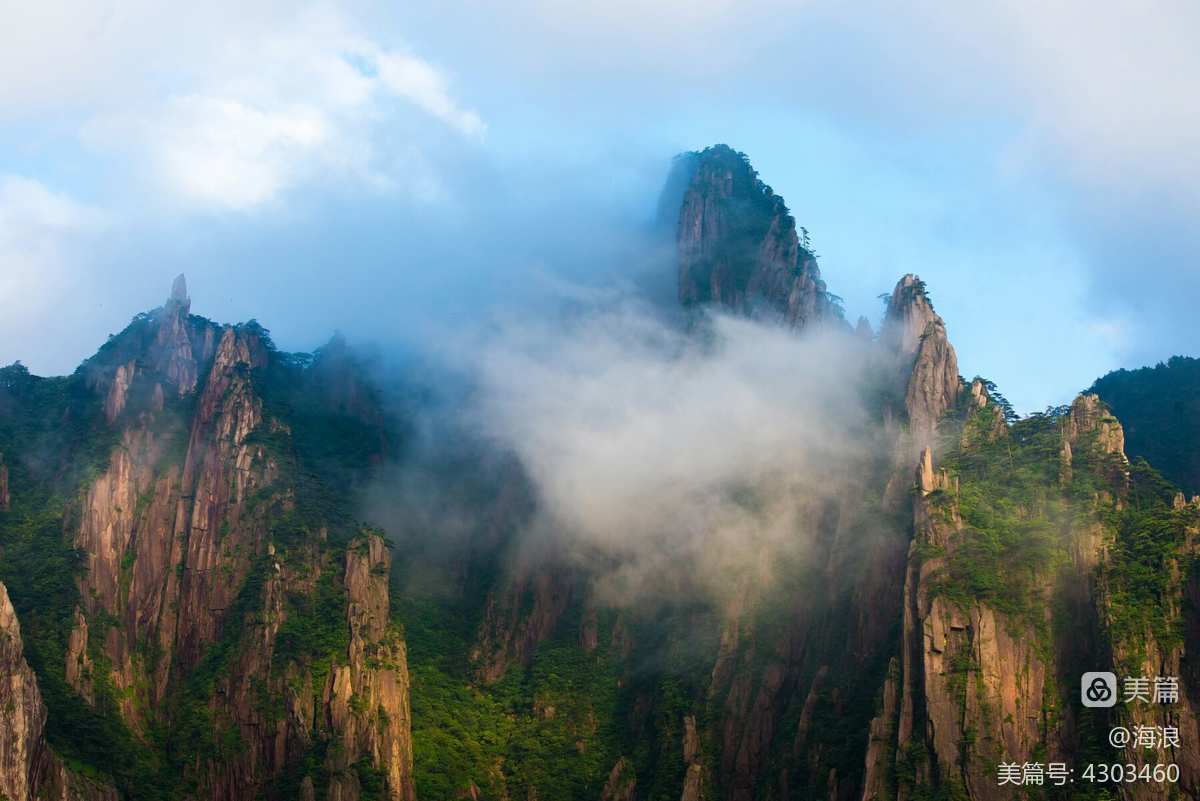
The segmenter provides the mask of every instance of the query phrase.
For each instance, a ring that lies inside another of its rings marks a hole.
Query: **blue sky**
[[[0,364],[20,359],[38,373],[66,373],[136,312],[160,304],[176,272],[187,273],[196,311],[219,320],[259,319],[286,349],[309,349],[340,328],[353,338],[418,344],[528,303],[560,278],[591,283],[642,279],[672,268],[643,238],[671,154],[721,141],[744,150],[813,236],[830,289],[845,298],[849,314],[879,319],[879,296],[907,271],[924,277],[957,348],[964,375],[986,374],[1024,411],[1064,402],[1106,370],[1195,353],[1200,324],[1192,309],[1200,287],[1200,108],[1193,100],[1200,60],[1191,41],[1200,13],[1189,3],[865,3],[684,0],[582,4],[532,0],[422,4],[216,2],[189,10],[135,0],[84,5],[52,2],[8,10],[0,40]]]

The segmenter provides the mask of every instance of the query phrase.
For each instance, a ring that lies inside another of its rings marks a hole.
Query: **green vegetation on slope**
[[[1200,359],[1174,356],[1164,364],[1132,370],[1116,370],[1097,380],[1091,388],[1112,410],[1125,428],[1127,452],[1131,458],[1143,457],[1169,480],[1189,494],[1200,494]]]
[[[1183,635],[1180,602],[1182,584],[1196,567],[1200,554],[1195,547],[1194,532],[1200,531],[1200,508],[1189,504],[1177,509],[1172,505],[1177,490],[1142,458],[1130,465],[1131,487],[1126,503],[1110,515],[1110,524],[1114,532],[1111,551],[1103,573],[1108,594],[1109,624],[1111,640],[1122,647],[1132,664],[1120,666],[1134,673],[1144,654],[1149,634],[1157,645],[1166,649],[1182,644]]]
[[[930,497],[936,509],[956,501],[964,529],[951,545],[953,553],[936,585],[936,590],[964,607],[978,600],[1048,636],[1043,611],[1046,600],[1043,589],[1047,577],[1052,576],[1068,556],[1070,546],[1083,530],[1100,523],[1093,496],[1101,489],[1115,456],[1098,454],[1086,441],[1076,448],[1069,484],[1059,486],[1065,406],[1021,419],[1008,426],[1006,435],[988,437],[995,420],[990,408],[975,411],[965,420],[965,434],[972,447],[951,449],[940,465],[959,481],[957,499],[947,491],[937,491]]]
[[[1118,455],[1102,453],[1095,445],[1095,434],[1083,434],[1073,451],[1069,482],[1061,486],[1063,424],[1067,406],[1026,417],[1009,426],[1007,435],[990,440],[976,435],[973,447],[953,450],[942,462],[960,482],[957,502],[964,526],[936,589],[963,606],[978,600],[1046,635],[1044,583],[1069,559],[1071,546],[1088,531],[1098,531],[1108,551],[1101,568],[1108,592],[1109,634],[1113,641],[1133,643],[1149,631],[1161,645],[1179,642],[1178,566],[1188,561],[1188,530],[1200,524],[1200,510],[1190,505],[1173,509],[1176,489],[1142,458],[1125,467]],[[988,411],[979,411],[964,424],[986,430],[992,422]],[[949,494],[940,491],[930,496],[936,506],[950,503]]]
[[[951,488],[928,495],[936,521],[951,532],[955,508],[963,525],[944,548],[923,544],[924,557],[946,560],[932,577],[932,590],[965,610],[980,603],[1005,614],[1012,635],[1032,638],[1048,667],[1042,712],[1053,727],[1063,714],[1070,714],[1076,761],[1104,760],[1111,751],[1104,738],[1110,724],[1107,710],[1079,710],[1073,700],[1074,687],[1061,687],[1062,680],[1115,658],[1119,673],[1136,673],[1149,647],[1170,648],[1181,643],[1182,592],[1197,566],[1196,532],[1200,529],[1200,507],[1177,504],[1175,487],[1140,458],[1127,465],[1118,454],[1105,453],[1094,432],[1079,432],[1071,450],[1069,470],[1064,463],[1063,443],[1070,409],[1062,407],[1014,421],[995,433],[995,413],[987,409],[966,414],[962,430],[949,431],[940,463],[951,475]],[[964,704],[980,670],[970,651],[952,654],[951,686]],[[913,788],[913,799],[955,799],[964,791],[954,780]],[[926,755],[900,754],[896,779],[911,786],[916,781],[913,766],[925,763]],[[1110,798],[1103,788],[1073,787],[1063,798],[1086,799]],[[997,757],[963,751],[987,765]],[[977,733],[966,731],[963,747],[969,749]]]
[[[499,576],[494,552],[479,553],[469,569],[472,578],[461,591],[434,595],[406,593],[402,577],[393,593],[393,607],[405,622],[411,689],[415,784],[418,798],[455,798],[474,786],[482,799],[527,798],[532,787],[543,801],[595,801],[619,758],[628,760],[624,779],[636,776],[639,800],[677,801],[685,767],[682,757],[683,715],[703,715],[701,699],[721,629],[711,619],[697,625],[696,608],[663,608],[654,619],[618,623],[618,613],[601,610],[597,616],[597,647],[590,653],[580,645],[584,614],[579,602],[570,605],[549,639],[539,644],[526,665],[514,660],[500,680],[490,685],[480,680],[470,653],[476,644],[488,592]],[[625,636],[638,643],[640,657],[628,657],[612,635],[625,626]],[[423,569],[413,564],[398,566],[397,573]]]
[[[0,449],[9,468],[12,509],[0,514],[0,579],[6,584],[21,624],[26,657],[35,672],[48,712],[46,735],[51,746],[74,770],[97,777],[110,776],[131,800],[165,798],[169,784],[159,755],[136,740],[117,713],[118,695],[104,670],[96,670],[95,708],[86,704],[65,681],[65,654],[79,596],[75,577],[83,561],[63,532],[78,529],[77,490],[104,470],[117,436],[104,422],[101,401],[88,389],[82,370],[66,378],[33,377],[19,363],[0,370]]]
[[[236,725],[217,711],[221,684],[261,616],[264,582],[271,568],[266,558],[253,558],[217,637],[190,671],[177,674],[161,714],[147,716],[146,730],[137,736],[123,723],[118,704],[125,698],[109,678],[110,665],[101,650],[104,628],[122,623],[105,615],[93,620],[88,652],[93,662],[94,708],[67,685],[64,668],[67,643],[80,599],[76,580],[83,563],[72,542],[79,525],[80,492],[105,470],[121,431],[104,420],[103,398],[89,386],[92,370],[143,358],[155,335],[152,315],[142,314],[68,378],[38,378],[18,364],[0,370],[0,449],[8,469],[13,508],[0,514],[0,579],[6,583],[23,626],[26,653],[48,707],[47,737],[52,747],[79,773],[112,779],[124,797],[137,801],[176,798],[193,786],[196,755],[215,758],[239,754],[243,747]],[[292,594],[285,599],[288,615],[279,633],[278,664],[298,663],[318,693],[332,664],[346,655],[345,589],[341,586],[340,553],[361,528],[351,515],[357,488],[372,463],[399,444],[390,420],[369,417],[375,398],[364,384],[355,410],[332,396],[343,380],[360,381],[359,365],[341,350],[331,368],[322,358],[280,353],[271,345],[268,332],[253,322],[240,327],[244,334],[260,337],[268,353],[267,366],[248,375],[269,416],[284,422],[284,428],[263,427],[251,436],[266,448],[279,467],[278,481],[252,498],[248,512],[267,523],[284,559],[311,559],[314,550],[328,554],[312,595]],[[170,440],[163,462],[181,466],[187,452],[187,433],[205,374],[196,393],[181,400],[168,392],[164,409],[150,425]],[[323,742],[319,740],[301,768],[323,786]],[[159,661],[154,644],[138,642],[134,658],[148,672]],[[366,799],[382,779],[374,769],[361,764],[355,768]],[[283,714],[283,698],[264,691],[261,701],[267,714]],[[281,505],[279,490],[291,486],[293,502]],[[131,553],[122,558],[123,582],[132,566]]]
[[[469,610],[448,599],[402,601],[400,616],[405,620],[412,690],[414,768],[418,798],[454,798],[475,784],[483,798],[526,797],[527,788],[536,786],[539,799],[597,799],[610,770],[621,753],[616,725],[619,667],[603,644],[590,655],[578,646],[578,626],[559,626],[559,635],[539,647],[528,666],[512,664],[503,679],[490,687],[475,680],[468,652],[476,633]]]

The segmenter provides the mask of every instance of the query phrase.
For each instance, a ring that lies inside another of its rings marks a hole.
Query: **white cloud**
[[[61,355],[69,354],[67,364],[76,359],[82,345],[79,335],[94,336],[92,332],[82,333],[74,320],[54,312],[75,286],[88,281],[88,276],[80,267],[80,260],[91,238],[108,225],[104,213],[62,194],[54,192],[37,181],[15,175],[0,175],[0,292],[0,363],[8,363],[31,353],[58,367]]]
[[[887,69],[898,78],[894,86],[938,120],[978,109],[973,104],[982,101],[992,115],[1023,127],[1021,138],[1013,144],[1031,172],[1059,172],[1090,186],[1102,185],[1135,195],[1167,188],[1189,197],[1200,208],[1200,163],[1192,156],[1200,146],[1200,108],[1191,98],[1200,68],[1200,50],[1195,47],[1195,32],[1200,26],[1200,6],[1179,0],[1120,0],[1100,4],[1071,0],[1036,3],[1008,0],[983,4],[947,4],[929,0],[913,5],[904,21],[877,14],[863,28],[862,45],[877,44]]]
[[[67,231],[93,230],[104,225],[104,217],[102,213],[65,195],[54,192],[36,180],[14,175],[0,175],[0,243],[8,246],[30,234],[55,234]]]
[[[245,210],[265,204],[292,188],[319,177],[359,180],[376,187],[398,187],[428,197],[441,191],[422,160],[421,136],[436,142],[440,125],[467,141],[478,141],[486,130],[482,119],[451,96],[448,79],[434,66],[405,51],[384,46],[357,31],[348,18],[326,7],[312,7],[273,30],[232,31],[228,40],[203,63],[199,74],[186,81],[187,87],[129,109],[105,112],[88,122],[82,131],[86,142],[104,149],[118,148],[147,164],[156,182],[182,200],[224,209]],[[397,118],[405,118],[408,141],[381,146],[379,132],[396,127]]]
[[[491,7],[460,1],[447,15],[443,37],[468,37],[513,82],[524,81],[561,104],[578,103],[581,111],[624,109],[621,125],[648,112],[677,113],[706,108],[780,112],[789,109],[893,139],[914,131],[954,130],[956,126],[990,123],[989,133],[1018,127],[1024,164],[1033,174],[1066,168],[1074,177],[1134,189],[1147,180],[1168,183],[1196,198],[1200,164],[1192,155],[1200,145],[1200,105],[1193,101],[1195,79],[1200,73],[1200,50],[1193,41],[1200,26],[1200,5],[1186,0],[1117,0],[1113,2],[997,0],[967,4],[922,0],[901,4],[880,0],[848,4],[830,0],[665,1],[651,6],[633,1],[565,3],[554,0],[519,0]],[[474,25],[458,23],[470,12]]]
[[[808,332],[803,338],[777,327],[721,316],[714,317],[706,336],[692,336],[665,324],[641,306],[626,305],[583,312],[578,318],[539,324],[526,318],[501,325],[466,356],[479,380],[475,418],[482,432],[517,454],[536,489],[540,513],[528,535],[531,548],[548,541],[585,563],[599,579],[598,591],[612,603],[650,596],[666,597],[697,587],[724,598],[742,570],[757,570],[760,582],[771,579],[762,555],[803,557],[825,499],[836,496],[864,467],[878,445],[862,401],[869,356],[863,342],[837,330]]]
[[[647,109],[674,110],[697,96],[709,105],[731,101],[785,107],[799,103],[810,113],[871,125],[953,125],[979,112],[1025,129],[1008,159],[1036,173],[1063,168],[1079,179],[1138,193],[1148,181],[1195,201],[1200,171],[1191,155],[1200,144],[1200,109],[1191,100],[1191,83],[1200,71],[1200,52],[1191,41],[1200,21],[1200,7],[1183,0],[1030,3],[1012,0],[965,4],[918,0],[899,9],[879,0],[850,7],[825,0],[792,3],[781,0],[667,0],[652,7],[631,0],[597,3],[521,0],[503,5],[445,2],[436,13],[404,12],[369,2],[311,7],[298,15],[293,4],[271,0],[166,6],[146,0],[81,4],[65,0],[46,0],[5,9],[6,26],[0,32],[0,116],[65,106],[127,118],[132,103],[145,134],[159,123],[187,131],[195,119],[178,106],[238,105],[256,114],[244,149],[217,148],[202,124],[194,143],[175,135],[178,155],[198,165],[212,162],[211,175],[186,177],[181,192],[210,203],[217,177],[266,151],[269,163],[229,191],[229,206],[254,205],[316,170],[334,167],[346,174],[382,173],[369,129],[390,97],[422,111],[463,136],[476,137],[484,130],[479,115],[455,100],[441,71],[374,33],[395,22],[422,34],[422,45],[471,65],[476,85],[495,79],[507,92],[534,92],[538,101],[620,118],[626,125]],[[327,132],[319,144],[297,145],[290,133],[297,107],[318,115]],[[229,125],[246,124],[240,112]]]
[[[159,176],[170,188],[188,198],[238,209],[253,207],[271,199],[296,177],[301,165],[312,152],[329,143],[329,125],[320,111],[305,108],[265,111],[234,99],[191,95],[172,99],[162,118],[155,123],[147,123],[157,138],[155,154]]]
[[[405,98],[466,136],[483,136],[485,128],[483,121],[475,112],[459,108],[448,92],[446,79],[430,65],[408,55],[382,51],[366,42],[361,42],[362,51],[371,55],[382,86],[399,97]]]
[[[0,0],[0,14],[6,23],[0,27],[0,117],[21,117],[46,113],[89,113],[96,109],[115,109],[162,94],[163,81],[194,74],[233,29],[251,36],[269,31],[291,12],[282,0],[211,0],[205,3],[169,4],[151,0],[98,0],[89,3],[76,0],[41,0],[36,3]]]

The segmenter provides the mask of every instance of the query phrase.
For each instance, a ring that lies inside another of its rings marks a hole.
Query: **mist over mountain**
[[[676,158],[658,202],[659,225],[622,240],[631,258],[577,282],[546,280],[538,304],[467,319],[450,334],[397,353],[334,336],[311,354],[280,351],[262,323],[220,324],[194,312],[186,279],[177,278],[162,306],[137,316],[69,376],[37,377],[17,363],[0,371],[0,799],[393,800],[655,801],[933,801],[937,799],[1200,799],[1200,500],[1185,495],[1196,416],[1183,414],[1190,362],[1103,378],[1069,405],[1019,418],[989,380],[961,377],[952,331],[915,273],[882,290],[883,319],[850,321],[822,274],[809,234],[741,152],[720,144]],[[997,783],[998,763],[1107,761],[1109,727],[1176,726],[1182,739],[1121,754],[1135,768],[1178,765],[1177,781],[1013,789]],[[1077,677],[1088,670],[1180,678],[1178,703],[1082,708]]]

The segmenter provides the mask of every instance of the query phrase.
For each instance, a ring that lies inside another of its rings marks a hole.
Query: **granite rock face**
[[[600,801],[634,801],[637,787],[636,777],[632,775],[631,766],[628,760],[622,757],[615,763],[603,788],[600,795]]]
[[[1116,455],[1123,463],[1128,461],[1124,449],[1125,438],[1122,425],[1103,404],[1096,394],[1085,393],[1078,396],[1071,405],[1069,415],[1065,422],[1064,441],[1077,445],[1081,438],[1090,434],[1095,437],[1095,445],[1102,453]]]
[[[351,767],[364,758],[385,775],[388,801],[411,801],[415,798],[412,773],[410,690],[404,639],[389,623],[388,576],[392,558],[381,537],[371,534],[352,543],[347,553],[344,582],[349,596],[347,615],[351,633],[346,665],[335,668],[325,692],[330,730],[340,733],[341,748],[330,757],[329,769],[337,773],[329,796],[353,798],[357,779]]]
[[[484,610],[484,615],[471,656],[480,679],[486,683],[496,682],[503,677],[511,665],[527,663],[540,643],[551,636],[576,591],[577,578],[569,570],[551,565],[540,565],[538,569],[518,572],[511,580],[489,593]]]
[[[778,319],[797,329],[826,319],[840,319],[840,313],[823,283],[816,260],[782,199],[760,180],[744,155],[722,144],[680,157],[663,196],[676,197],[680,186],[684,186],[675,229],[678,266],[678,297],[683,305],[712,304],[732,312]]]
[[[1124,430],[1094,395],[1036,419],[1012,423],[991,383],[959,379],[956,354],[918,276],[905,275],[892,291],[878,335],[865,319],[851,332],[821,280],[810,248],[780,198],[762,183],[741,154],[720,146],[680,158],[663,202],[677,238],[679,300],[788,327],[800,338],[830,320],[870,368],[870,445],[854,459],[823,461],[818,479],[794,490],[784,538],[795,550],[755,543],[750,566],[712,599],[669,586],[645,608],[596,594],[588,571],[610,555],[568,553],[549,531],[530,548],[538,501],[533,482],[507,453],[478,473],[469,447],[419,488],[455,486],[395,536],[352,521],[343,501],[390,455],[393,431],[360,356],[339,336],[312,354],[280,354],[258,324],[218,325],[193,314],[182,275],[162,308],[138,317],[78,372],[93,456],[48,524],[72,560],[50,674],[42,674],[45,649],[27,649],[6,591],[0,584],[0,798],[117,801],[117,789],[72,771],[46,741],[62,693],[87,714],[111,715],[136,744],[162,750],[187,801],[414,801],[418,791],[435,798],[729,801],[915,801],[932,797],[1006,801],[995,775],[996,761],[1075,760],[1096,723],[1065,702],[1063,689],[1082,664],[1183,678],[1180,703],[1112,713],[1129,725],[1178,726],[1185,746],[1129,756],[1137,764],[1172,761],[1182,768],[1176,796],[1141,784],[1121,790],[1126,801],[1200,799],[1198,704],[1200,499],[1170,498],[1162,514],[1176,523],[1147,575],[1171,625],[1130,623],[1115,520],[1139,503],[1138,470],[1124,455]],[[0,560],[12,543],[7,527],[31,504],[30,454],[9,447],[0,459]],[[996,565],[1001,539],[1053,533],[1044,572],[1032,556]],[[1014,500],[1002,488],[1021,474],[1036,476],[1036,489]],[[728,488],[737,503],[756,510],[760,500],[752,486]],[[1009,598],[1005,570],[1023,568],[1030,578]],[[1156,531],[1132,531],[1134,545],[1159,545]],[[27,605],[13,572],[4,574],[22,611]]]
[[[958,510],[958,482],[934,465],[931,448],[923,448],[915,474],[913,512],[914,538],[910,547],[902,599],[902,629],[900,653],[882,686],[880,711],[868,730],[862,801],[909,798],[912,785],[962,786],[969,798],[1002,800],[1011,796],[996,782],[994,760],[1001,754],[1006,761],[1031,761],[1036,753],[1062,754],[1057,738],[1047,737],[1050,713],[1045,704],[1047,682],[1053,682],[1057,665],[1047,659],[1034,638],[1020,635],[1021,626],[997,609],[982,603],[961,605],[939,591],[941,575],[954,560],[964,535],[964,524]],[[908,783],[898,786],[887,778],[899,770],[909,775]]]
[[[879,710],[868,731],[861,801],[906,801],[923,788],[943,786],[974,800],[1001,801],[1014,796],[996,782],[997,762],[1072,762],[1078,758],[1087,737],[1097,737],[1091,726],[1178,726],[1181,737],[1200,734],[1193,696],[1183,691],[1176,705],[1132,705],[1114,711],[1117,717],[1083,721],[1076,702],[1079,673],[1109,664],[1120,676],[1179,676],[1185,686],[1191,681],[1186,655],[1199,646],[1193,634],[1161,643],[1162,624],[1149,615],[1121,623],[1118,609],[1129,602],[1111,590],[1117,556],[1103,520],[1121,509],[1128,481],[1121,425],[1094,396],[1080,395],[1060,417],[1050,418],[1049,433],[1061,436],[1057,482],[1047,492],[1067,496],[1073,489],[1072,462],[1111,489],[1092,492],[1091,506],[1056,532],[1060,556],[1056,563],[1032,565],[1027,612],[1002,596],[993,601],[947,590],[947,577],[965,569],[978,569],[978,551],[964,555],[983,535],[963,521],[957,477],[936,466],[930,447],[922,450],[913,482],[913,532],[902,599],[903,616],[900,653],[881,688]],[[1172,506],[1187,521],[1182,541],[1168,558],[1163,589],[1180,631],[1193,632],[1197,622],[1189,599],[1196,593],[1196,576],[1179,566],[1200,550],[1200,527],[1180,496]],[[1177,787],[1142,782],[1122,789],[1126,799],[1197,798],[1200,769],[1192,749],[1161,748],[1129,751],[1122,757],[1137,766],[1175,762],[1181,769]],[[1008,433],[985,390],[978,381],[972,386],[962,447],[973,454]]]
[[[71,772],[48,746],[44,736],[47,712],[36,678],[25,659],[20,625],[4,584],[0,582],[0,797],[12,801],[32,801],[46,799],[57,801],[117,801],[118,796],[113,788]]]
[[[233,752],[199,748],[184,773],[196,799],[234,801],[276,797],[287,792],[346,801],[359,799],[362,770],[378,771],[390,800],[409,801],[414,797],[407,665],[404,638],[389,622],[388,585],[391,557],[380,536],[363,534],[348,546],[332,542],[327,515],[302,495],[314,492],[311,466],[301,469],[288,413],[295,403],[311,403],[317,416],[363,432],[363,440],[388,446],[374,394],[343,342],[324,360],[296,364],[279,355],[257,325],[222,326],[193,315],[182,275],[162,308],[139,317],[81,369],[113,444],[97,472],[88,478],[62,523],[82,563],[77,575],[78,601],[66,640],[62,676],[83,702],[100,711],[111,701],[134,739],[174,729],[186,713],[178,699],[195,690],[196,670],[213,673],[200,699],[208,737],[236,737],[241,746]],[[47,710],[30,700],[11,746],[13,786],[21,784]],[[349,643],[319,671],[303,631],[331,623]],[[305,618],[318,596],[324,599],[323,616],[340,604],[340,622]],[[68,798],[79,780],[62,773],[54,797]],[[317,750],[329,757],[301,774]],[[295,392],[296,402],[279,402],[283,392]],[[325,492],[345,493],[347,488],[331,485]]]
[[[725,799],[806,797],[869,801],[907,801],[934,787],[972,799],[999,801],[1012,796],[995,781],[997,761],[1072,761],[1096,722],[1083,722],[1061,686],[1087,663],[1112,661],[1128,674],[1189,676],[1188,655],[1194,650],[1196,573],[1187,569],[1200,524],[1190,523],[1164,567],[1169,629],[1147,621],[1131,635],[1117,610],[1129,600],[1108,587],[1119,571],[1110,543],[1112,514],[1121,512],[1134,485],[1121,425],[1094,395],[1086,394],[1044,418],[1052,478],[1044,504],[1070,504],[1077,514],[1053,540],[1059,553],[1028,589],[1031,608],[947,591],[948,576],[980,568],[978,517],[969,525],[960,511],[959,468],[939,465],[942,453],[969,460],[1027,445],[1028,439],[1007,446],[1012,420],[981,378],[967,384],[959,377],[956,352],[919,276],[903,276],[887,298],[887,309],[877,339],[864,320],[855,329],[859,340],[873,341],[883,383],[881,416],[893,464],[883,477],[883,509],[911,516],[911,531],[883,534],[858,552],[857,570],[847,570],[837,528],[821,539],[815,560],[830,588],[853,586],[845,608],[866,613],[839,619],[840,641],[821,631],[821,620],[799,605],[783,625],[786,634],[767,651],[752,617],[756,593],[748,587],[728,611],[708,692],[715,717],[693,742],[711,748],[713,773],[690,762],[681,793],[690,799],[703,785]],[[770,288],[764,265],[790,263],[789,247],[756,247],[771,224],[743,229],[729,223],[753,205],[736,206],[731,199],[751,197],[752,172],[707,151],[680,159],[672,183],[681,199],[678,235],[680,301],[713,304],[751,315],[768,306],[782,322],[802,327]],[[831,765],[831,744],[820,742],[815,716],[848,715],[852,707],[841,705],[848,674],[888,652],[885,610],[897,608],[900,643],[879,678],[875,715],[862,727],[863,767],[858,774]],[[1185,738],[1199,736],[1191,695],[1176,705],[1137,710],[1128,723],[1177,727]],[[1160,749],[1134,757],[1135,764],[1173,762],[1180,765],[1182,797],[1196,798],[1200,767],[1190,750]],[[1131,799],[1166,799],[1170,789],[1141,785],[1123,789]],[[1179,494],[1170,508],[1183,520],[1197,504]],[[790,748],[781,745],[780,723],[799,719]],[[859,655],[857,666],[837,661],[845,650]],[[762,210],[777,201],[764,188]],[[1112,652],[1105,652],[1105,632],[1113,632]],[[1023,507],[1017,515],[1032,516],[1045,510]],[[852,519],[853,502],[838,513]]]
[[[907,420],[913,454],[927,446],[934,446],[939,419],[957,404],[961,389],[956,353],[948,338],[943,320],[933,309],[923,282],[915,275],[907,274],[898,282],[889,299],[880,336],[881,342],[895,354],[904,390],[904,412]]]
[[[34,797],[34,779],[44,745],[42,738],[46,719],[46,713],[36,679],[24,658],[20,626],[4,585],[0,583],[0,715],[4,719],[0,729],[0,795],[15,801],[26,801]]]

